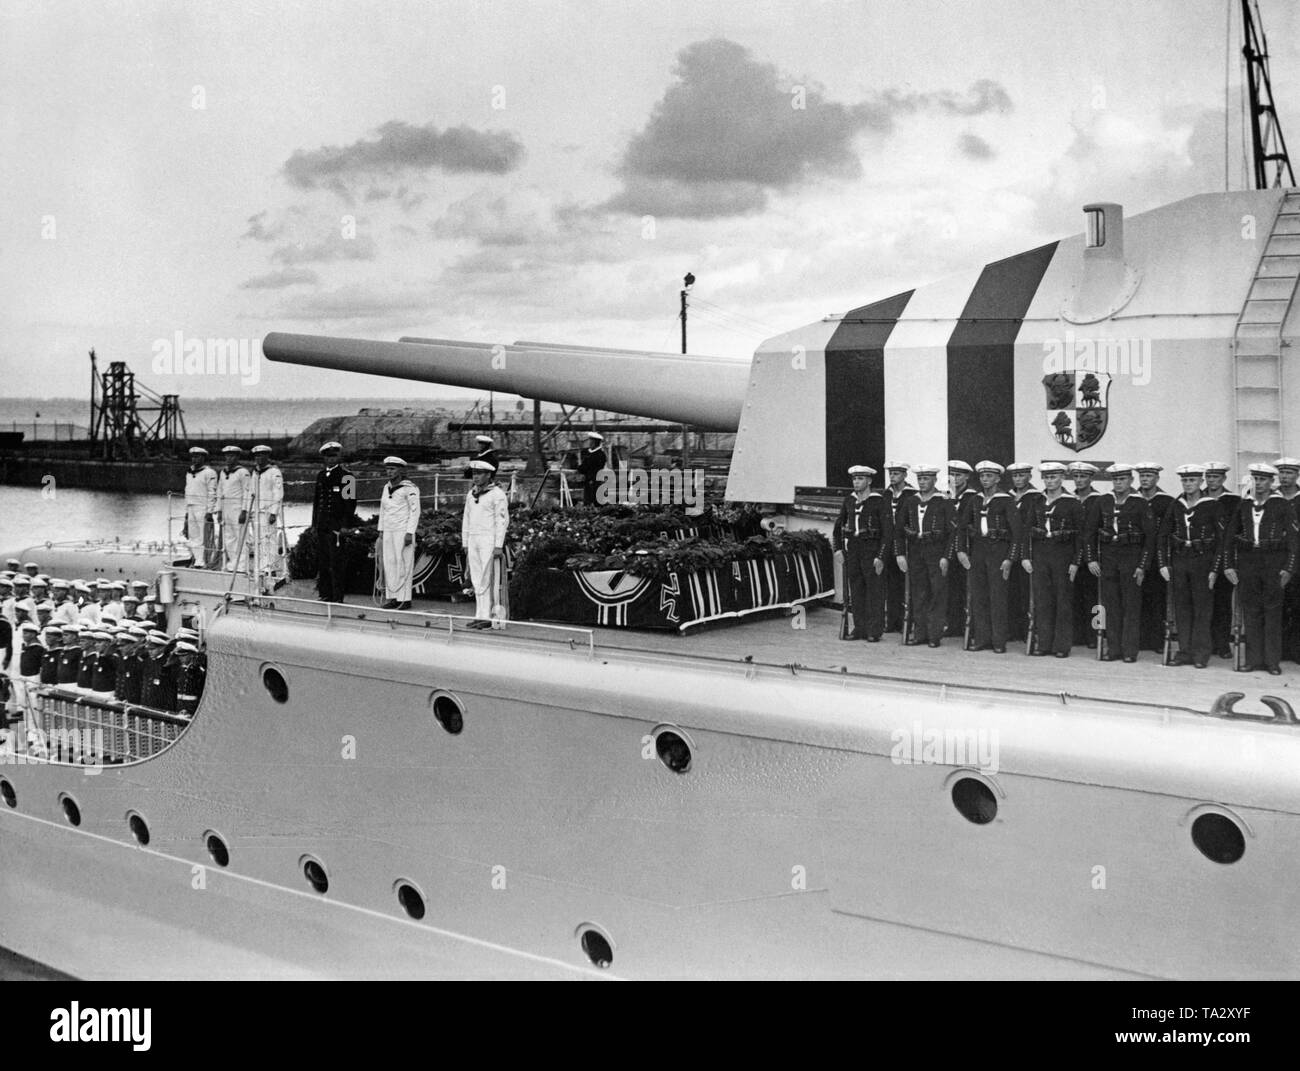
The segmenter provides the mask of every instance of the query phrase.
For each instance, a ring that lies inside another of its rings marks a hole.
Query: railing
[[[122,764],[151,758],[173,744],[192,719],[185,716],[105,697],[89,695],[57,685],[43,686],[25,682],[26,704],[30,707],[23,718],[29,735],[23,745],[26,755],[35,760],[88,765]]]
[[[0,426],[0,432],[18,432],[23,434],[26,442],[76,441],[89,439],[90,429],[86,426],[74,423],[57,421],[49,422],[14,422]]]

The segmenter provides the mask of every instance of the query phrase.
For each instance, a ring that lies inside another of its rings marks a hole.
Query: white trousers
[[[194,557],[194,567],[199,568],[206,567],[204,537],[206,515],[202,507],[195,505],[186,505],[186,522],[189,535],[188,542]]]
[[[476,599],[475,618],[482,620],[491,620],[496,596],[493,563],[495,547],[492,534],[488,533],[483,535],[470,535],[468,544],[465,548],[471,583]]]
[[[244,560],[240,560],[240,533],[243,526],[238,522],[239,510],[222,511],[221,536],[224,553],[223,567],[227,571],[244,572],[250,545],[246,538],[241,555]]]
[[[281,516],[277,513],[277,523],[273,525],[269,522],[270,511],[260,511],[256,514],[254,531],[257,539],[260,557],[260,568],[263,575],[281,576],[284,572],[284,563],[279,553],[279,537]]]
[[[404,546],[406,535],[405,531],[386,531],[381,534],[382,544],[382,562],[386,599],[401,602],[411,602],[415,549],[414,545]]]

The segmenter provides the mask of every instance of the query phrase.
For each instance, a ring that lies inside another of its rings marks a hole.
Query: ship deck
[[[1006,654],[961,651],[961,638],[946,638],[940,648],[903,645],[898,634],[888,634],[878,643],[839,640],[840,612],[810,603],[800,620],[779,611],[703,626],[682,632],[612,628],[536,628],[529,622],[508,622],[504,630],[513,637],[570,647],[579,641],[586,647],[588,634],[597,650],[678,655],[734,663],[750,661],[762,665],[852,674],[890,681],[964,687],[987,692],[1009,692],[1091,699],[1208,712],[1218,697],[1231,692],[1245,693],[1237,711],[1268,716],[1258,696],[1279,696],[1300,711],[1300,666],[1284,661],[1282,676],[1232,671],[1230,660],[1214,658],[1206,669],[1162,666],[1159,653],[1143,651],[1135,664],[1098,662],[1094,650],[1076,646],[1068,659],[1026,656],[1023,643],[1009,642]],[[414,610],[459,619],[440,618],[440,626],[461,629],[474,616],[472,603],[419,598]],[[366,620],[410,619],[412,614],[379,610],[372,601],[354,595],[352,602],[331,607],[331,615],[349,617],[365,614]],[[315,595],[312,583],[297,580],[281,588],[277,596],[309,600]],[[501,632],[467,630],[467,636],[481,636],[488,643]]]

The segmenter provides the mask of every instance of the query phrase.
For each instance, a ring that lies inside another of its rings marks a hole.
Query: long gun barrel
[[[530,343],[506,345],[438,339],[405,339],[395,342],[273,332],[264,337],[263,354],[273,361],[509,393],[540,400],[597,408],[686,424],[701,430],[734,431],[738,429],[750,372],[751,358],[726,358]]]

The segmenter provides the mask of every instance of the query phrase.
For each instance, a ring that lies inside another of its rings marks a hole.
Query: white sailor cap
[[[1067,470],[1071,475],[1086,474],[1096,474],[1098,470],[1097,466],[1089,462],[1083,461],[1075,461],[1070,463]]]
[[[1008,474],[1019,472],[1028,472],[1032,473],[1034,466],[1032,462],[1015,462],[1005,467],[1005,472]]]
[[[866,465],[855,465],[848,468],[847,472],[851,477],[860,476],[870,477],[876,474],[876,470]]]
[[[28,575],[22,573],[18,573],[12,579],[13,586],[30,586],[32,581]]]
[[[29,621],[24,621],[19,626],[19,630],[22,632],[29,632],[36,633],[40,631],[40,626],[33,622]]]
[[[124,594],[120,601],[124,604],[128,602],[134,603],[138,603],[141,601],[139,597],[133,594]]]
[[[73,590],[86,594],[91,593],[91,588],[89,584],[81,580],[77,580],[73,582]]]
[[[1134,467],[1131,463],[1113,462],[1106,472],[1113,477],[1119,475],[1133,475]]]
[[[198,639],[198,632],[192,628],[182,627],[177,629],[175,634],[177,638],[190,639]]]
[[[50,624],[43,627],[42,632],[45,635],[57,634],[61,636],[63,631],[59,625]]]
[[[887,472],[900,470],[905,472],[910,470],[909,464],[899,461],[887,461],[884,468]]]
[[[109,589],[115,591],[125,591],[127,586],[123,581],[113,581],[108,584]]]
[[[16,572],[21,566],[21,562],[16,558],[11,558],[6,560],[6,567]]]
[[[61,579],[54,579],[49,583],[52,590],[62,590],[69,589],[70,585],[68,581]]]
[[[133,589],[136,588],[148,589],[150,585],[147,581],[141,580],[132,580],[130,585]]]
[[[96,579],[93,586],[98,590],[107,590],[111,587],[110,582],[105,578],[101,577]]]
[[[261,454],[268,454],[272,453],[272,449],[269,445],[259,444],[252,447],[250,453],[254,455]]]
[[[1040,464],[1039,468],[1040,474],[1046,475],[1049,474],[1063,474],[1068,470],[1063,463],[1054,461],[1048,461]]]
[[[490,462],[476,459],[470,461],[468,466],[471,470],[480,471],[495,472],[495,469]]]
[[[242,454],[242,448],[234,444],[230,444],[223,447],[221,452],[224,454]]]
[[[192,643],[185,641],[181,641],[176,643],[174,650],[178,652],[187,653],[197,653],[197,647]]]
[[[1208,461],[1204,463],[1204,472],[1207,474],[1225,474],[1231,471],[1230,467],[1227,463],[1219,461]]]
[[[160,645],[164,645],[171,640],[166,633],[159,630],[152,630],[148,632],[147,638],[149,642]]]
[[[49,580],[39,575],[30,579],[30,586],[33,588],[49,588]]]
[[[1152,461],[1142,461],[1134,464],[1134,470],[1140,473],[1145,472],[1150,472],[1159,473],[1163,471],[1163,467]]]
[[[975,469],[977,473],[993,472],[1000,475],[1005,471],[1003,466],[995,461],[987,460],[981,460],[976,464]]]
[[[597,441],[603,441],[604,436],[598,432],[594,431],[590,431],[585,434],[588,439],[593,439]]]
[[[1288,469],[1300,471],[1300,459],[1289,457],[1284,457],[1277,460],[1272,464],[1279,470]]]
[[[109,632],[101,628],[90,633],[92,639],[101,641],[110,640],[113,638]]]
[[[330,441],[321,445],[318,450],[318,453],[324,453],[332,450],[342,452],[342,444],[337,441]]]
[[[1252,477],[1264,477],[1262,476],[1275,477],[1278,475],[1278,470],[1272,465],[1265,463],[1258,462],[1249,464],[1249,471]]]
[[[13,582],[11,578],[6,576],[0,575],[0,586],[12,588]]]
[[[972,467],[967,463],[958,459],[952,459],[947,462],[947,467],[949,472],[958,471],[969,474],[973,472]]]
[[[914,474],[918,476],[923,475],[927,475],[936,476],[939,470],[938,466],[930,464],[918,464],[912,470]]]
[[[77,623],[64,623],[61,627],[65,634],[76,635],[80,633],[82,627]]]
[[[128,626],[127,630],[130,635],[137,639],[147,639],[150,631],[142,625],[137,624]]]
[[[52,613],[55,608],[55,604],[48,598],[37,603],[36,608],[38,612],[43,612]]]
[[[388,466],[395,466],[406,467],[407,463],[401,458],[395,455],[389,455],[383,459],[383,465]]]
[[[1177,475],[1181,477],[1200,477],[1204,474],[1205,468],[1204,464],[1191,463],[1177,466],[1176,471]]]
[[[37,562],[29,561],[22,566],[26,570],[35,570],[39,571],[39,566]]]
[[[488,444],[491,444],[493,441],[492,437],[488,435],[477,435],[475,438],[477,442]]]
[[[195,445],[189,448],[188,452],[192,455],[202,455],[206,456],[210,453],[205,447]]]

